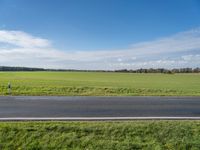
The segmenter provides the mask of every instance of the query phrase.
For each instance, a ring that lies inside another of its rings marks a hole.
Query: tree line
[[[200,73],[200,68],[196,67],[198,68],[181,68],[167,69],[161,68],[153,69],[155,68],[144,69],[140,68],[142,69],[131,70],[123,69],[119,70],[115,70],[115,72],[123,72],[138,73],[166,73],[170,74],[177,73]]]
[[[38,68],[24,67],[14,67],[4,66],[0,66],[0,71],[69,71],[71,70],[59,69],[50,69]]]
[[[14,67],[4,66],[0,66],[0,71],[72,71],[89,72],[115,72],[132,73],[165,73],[169,74],[178,73],[200,73],[200,69],[199,67],[195,68],[181,68],[169,69],[161,68],[153,69],[155,68],[143,69],[144,68],[139,69],[131,70],[133,69],[127,70],[129,69],[123,69],[111,71],[112,70],[84,70],[68,69],[49,69],[39,68],[23,67]]]

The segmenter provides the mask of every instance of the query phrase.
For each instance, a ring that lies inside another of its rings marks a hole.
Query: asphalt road
[[[80,118],[83,117],[87,118],[91,117],[95,118],[98,117],[102,118],[105,117],[109,117],[113,118],[117,117],[121,118],[125,117],[145,117],[194,117],[200,117],[200,97],[58,97],[52,96],[54,97],[23,96],[19,96],[15,97],[13,96],[5,97],[1,96],[0,99],[0,118],[54,118],[58,117],[62,118],[71,118],[76,117]]]

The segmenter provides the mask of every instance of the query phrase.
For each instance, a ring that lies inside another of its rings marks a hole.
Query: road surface
[[[200,97],[135,97],[67,97],[47,96],[43,97],[35,96],[6,96],[8,97],[0,96],[0,120],[52,120],[80,120],[84,119],[89,120],[96,120],[129,119],[193,119],[200,119]]]

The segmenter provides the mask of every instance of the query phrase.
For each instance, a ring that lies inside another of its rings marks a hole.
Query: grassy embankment
[[[15,95],[70,95],[109,96],[117,95],[118,96],[123,96],[146,95],[171,95],[194,96],[192,95],[200,96],[200,74],[176,74],[172,75],[166,74],[144,74],[122,73],[106,73],[84,72],[0,72],[0,95],[8,95],[7,86],[8,82],[12,82],[12,94]]]
[[[128,149],[172,149],[176,150],[181,149],[200,149],[200,121],[133,121],[135,122],[129,121],[131,122],[5,122],[0,124],[0,149],[50,149],[54,150],[59,149],[86,149],[90,150],[115,149],[121,149],[119,150]]]

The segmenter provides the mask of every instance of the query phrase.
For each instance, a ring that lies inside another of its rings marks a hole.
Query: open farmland
[[[0,95],[8,95],[7,86],[10,81],[12,85],[12,95],[55,95],[72,96],[76,95],[99,96],[135,96],[133,95],[141,96],[150,95],[165,96],[169,95],[178,96],[200,96],[200,74],[143,74],[125,73],[87,72],[0,72]]]

